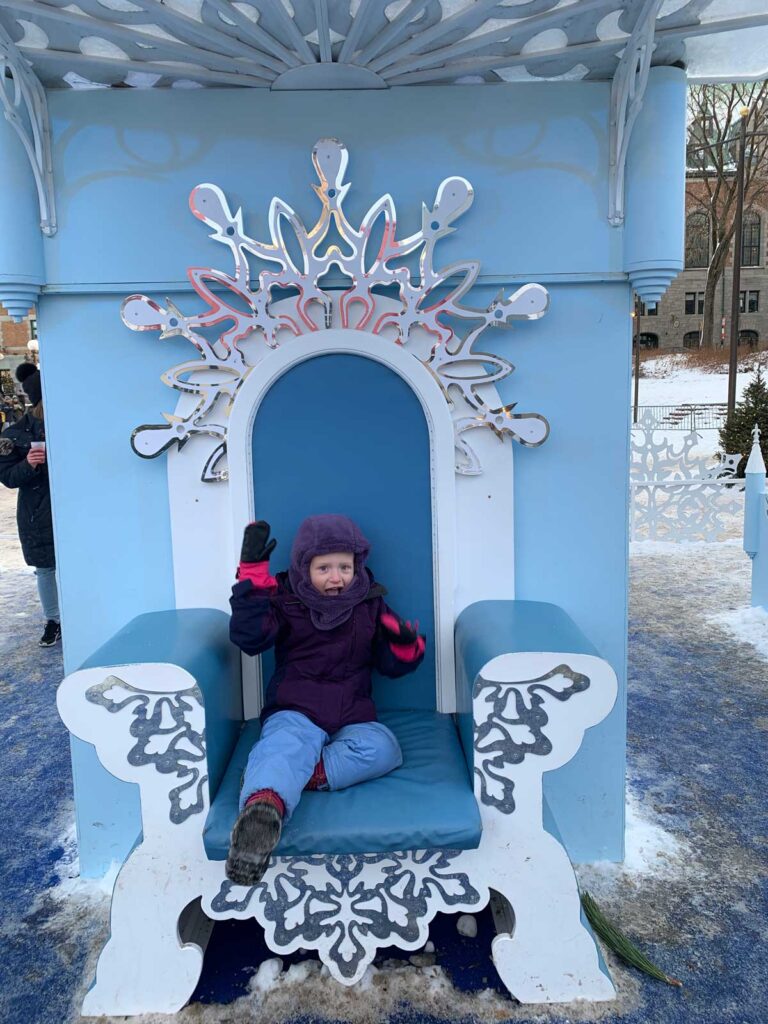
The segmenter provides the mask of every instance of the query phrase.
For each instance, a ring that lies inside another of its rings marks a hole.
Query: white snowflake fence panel
[[[688,433],[680,443],[660,435],[654,417],[644,414],[638,427],[632,430],[630,477],[630,540],[689,541],[717,542],[738,534],[744,507],[744,481],[735,476],[741,454],[728,454],[720,461],[695,453],[700,435],[695,432]]]

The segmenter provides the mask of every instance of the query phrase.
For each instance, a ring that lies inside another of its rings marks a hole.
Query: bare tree
[[[708,222],[710,257],[706,280],[701,345],[710,347],[714,341],[715,293],[726,266],[734,235],[737,182],[736,170],[738,155],[741,108],[748,107],[747,132],[768,132],[768,81],[756,83],[694,85],[690,87],[688,97],[687,193],[692,211],[700,211],[706,215]],[[745,210],[768,197],[768,136],[747,140],[745,155]],[[734,254],[734,260],[742,255]]]

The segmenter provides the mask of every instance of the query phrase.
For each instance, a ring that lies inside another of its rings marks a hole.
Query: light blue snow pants
[[[387,774],[402,764],[402,754],[396,736],[379,721],[347,725],[331,736],[300,712],[280,711],[272,714],[263,725],[260,738],[252,748],[244,774],[240,800],[240,811],[252,793],[262,789],[271,789],[278,793],[286,807],[285,821],[292,815],[321,755],[330,790],[338,790]]]
[[[60,619],[56,571],[55,567],[47,568],[37,567],[35,571],[38,592],[43,613],[46,622],[52,620],[58,623]]]

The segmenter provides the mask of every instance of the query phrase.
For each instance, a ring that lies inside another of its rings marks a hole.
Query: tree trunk
[[[712,347],[720,342],[719,331],[715,331],[715,311],[716,290],[725,269],[731,240],[731,232],[716,247],[708,269],[705,290],[701,343],[701,347]]]

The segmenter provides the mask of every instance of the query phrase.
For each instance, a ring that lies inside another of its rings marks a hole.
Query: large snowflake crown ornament
[[[421,228],[412,235],[398,241],[395,202],[388,193],[373,204],[355,229],[341,207],[351,185],[344,181],[349,157],[346,147],[336,139],[320,139],[311,154],[320,184],[312,186],[323,206],[318,220],[309,230],[289,204],[274,197],[268,215],[270,242],[258,241],[245,232],[241,208],[233,214],[221,189],[209,183],[196,186],[189,197],[192,213],[212,229],[211,237],[229,248],[235,265],[232,275],[208,268],[188,268],[189,281],[206,306],[202,312],[186,316],[168,299],[164,307],[144,295],[131,295],[122,303],[122,321],[135,331],[159,330],[161,339],[181,335],[196,347],[200,357],[174,367],[161,376],[165,384],[194,400],[184,412],[164,413],[165,423],[139,426],[130,439],[136,454],[152,459],[176,443],[180,450],[195,434],[214,436],[219,442],[206,461],[201,478],[206,481],[225,480],[226,420],[238,389],[268,351],[290,339],[335,326],[367,331],[409,349],[439,383],[454,418],[458,472],[473,474],[481,472],[479,460],[463,435],[474,429],[485,428],[529,446],[541,445],[550,431],[546,420],[538,414],[513,412],[517,403],[499,405],[495,384],[513,372],[514,366],[500,356],[473,350],[482,331],[544,316],[550,298],[539,284],[524,284],[507,300],[501,292],[486,309],[465,305],[463,300],[478,279],[480,263],[460,260],[437,270],[434,265],[436,243],[454,230],[452,223],[473,203],[473,189],[466,179],[454,176],[441,182],[432,208],[422,207]],[[323,280],[334,272],[350,284],[336,289]],[[418,269],[414,272],[406,258],[418,252]],[[251,258],[263,264],[257,275],[252,272]]]

